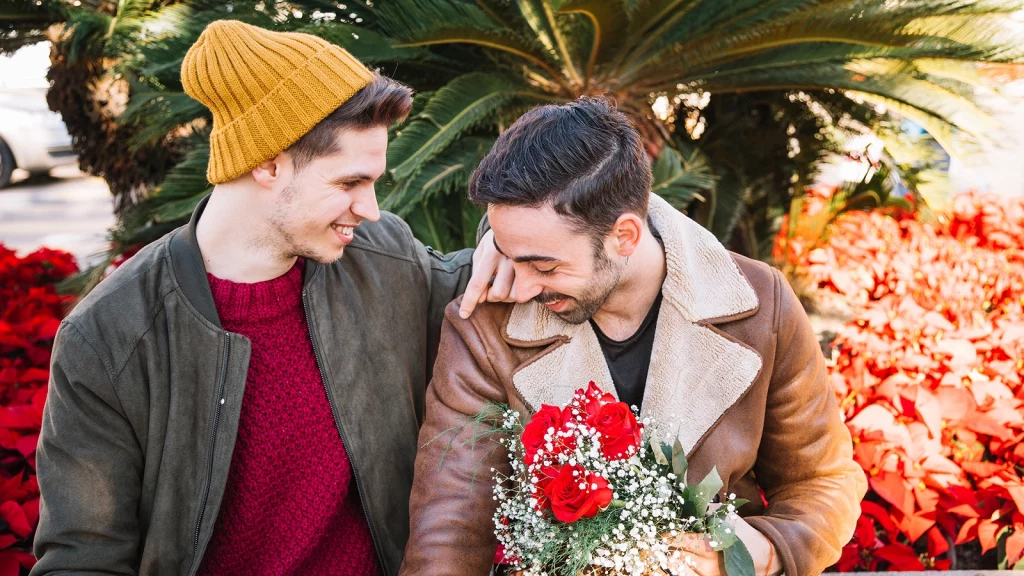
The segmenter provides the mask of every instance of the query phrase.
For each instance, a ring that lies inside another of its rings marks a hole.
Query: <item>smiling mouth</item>
[[[562,310],[565,306],[569,298],[563,298],[561,299],[545,302],[543,303],[547,308],[553,312],[558,312]]]
[[[344,238],[349,239],[353,238],[355,226],[349,226],[336,224],[332,224],[331,227],[334,231]]]

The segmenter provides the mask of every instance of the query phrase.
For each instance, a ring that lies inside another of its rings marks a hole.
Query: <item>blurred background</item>
[[[465,200],[468,177],[502,130],[532,106],[590,95],[608,95],[636,123],[651,157],[655,192],[711,231],[730,249],[781,268],[805,303],[829,363],[829,377],[871,487],[855,534],[834,571],[1024,569],[1024,160],[1024,0],[294,0],[1,0],[0,13],[0,489],[0,574],[26,573],[38,507],[33,460],[53,334],[68,308],[139,249],[181,224],[211,187],[205,178],[211,116],[181,91],[181,58],[210,21],[234,18],[267,28],[318,34],[416,90],[411,118],[391,132],[387,177],[377,184],[381,206],[403,217],[423,242],[445,252],[473,244],[480,211]]]

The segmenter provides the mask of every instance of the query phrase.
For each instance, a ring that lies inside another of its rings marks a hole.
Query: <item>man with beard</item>
[[[688,453],[690,478],[702,478],[716,466],[725,484],[721,494],[733,493],[752,502],[741,509],[737,530],[753,557],[757,574],[815,575],[836,561],[854,529],[867,483],[852,456],[852,443],[826,379],[824,359],[805,312],[783,276],[769,266],[728,252],[714,236],[650,192],[651,172],[640,136],[627,118],[602,99],[584,99],[565,105],[540,107],[527,113],[501,135],[470,180],[470,199],[487,209],[497,248],[514,263],[517,304],[485,304],[469,319],[461,319],[454,304],[448,308],[421,433],[411,506],[411,533],[402,570],[404,575],[486,575],[495,553],[490,468],[509,473],[504,449],[480,446],[467,422],[490,403],[504,403],[527,413],[547,404],[563,406],[591,380],[661,424],[667,441],[677,437]],[[683,547],[701,576],[724,574],[722,559],[700,535],[689,535]]]

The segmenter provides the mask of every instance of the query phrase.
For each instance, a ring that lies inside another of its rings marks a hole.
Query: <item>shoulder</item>
[[[379,221],[373,222],[364,222],[355,229],[355,238],[345,250],[366,252],[414,262],[417,260],[417,243],[407,223],[394,214],[382,211]]]
[[[170,267],[168,241],[175,231],[145,247],[105,278],[77,304],[64,320],[62,328],[67,333],[56,348],[55,353],[60,352],[60,348],[86,348],[96,353],[112,372],[118,363],[151,328],[155,317],[163,310],[165,298],[176,287]]]
[[[478,305],[469,318],[464,319],[460,316],[459,312],[464,296],[460,296],[447,305],[445,309],[445,323],[450,325],[458,332],[462,334],[472,334],[502,336],[506,329],[511,314],[515,304],[499,302],[485,302]]]
[[[783,326],[807,322],[806,313],[797,295],[781,271],[766,263],[733,253],[730,253],[734,261],[754,290],[758,299],[758,317],[770,322],[774,333],[778,333]]]

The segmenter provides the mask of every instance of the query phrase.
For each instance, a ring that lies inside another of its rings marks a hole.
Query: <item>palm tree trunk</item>
[[[61,114],[70,135],[82,170],[105,179],[114,198],[114,213],[120,220],[154,190],[169,169],[181,159],[170,137],[157,146],[134,148],[129,144],[135,131],[134,127],[118,123],[118,117],[124,109],[129,96],[127,82],[111,76],[108,71],[114,62],[100,58],[81,57],[72,62],[59,41],[59,33],[52,33],[51,65],[47,77],[52,84],[46,96],[50,109]]]

